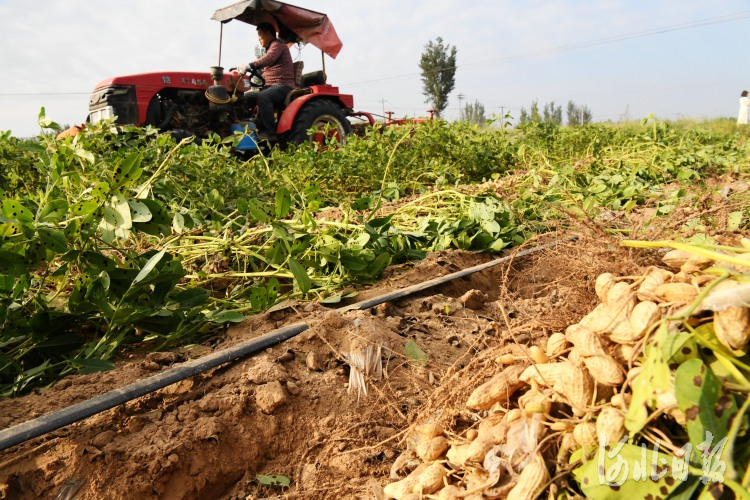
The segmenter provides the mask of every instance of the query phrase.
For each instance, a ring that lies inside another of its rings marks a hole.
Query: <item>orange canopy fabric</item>
[[[343,45],[327,15],[297,6],[273,0],[245,0],[217,10],[213,14],[212,19],[225,23],[234,19],[256,26],[263,22],[269,22],[275,26],[281,37],[289,41],[309,43],[320,49],[331,57],[335,59]],[[290,40],[290,34],[296,39]]]

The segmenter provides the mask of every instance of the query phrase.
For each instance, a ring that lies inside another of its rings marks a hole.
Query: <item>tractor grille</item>
[[[89,105],[89,121],[94,122],[114,116],[116,117],[115,122],[119,124],[140,124],[135,88],[134,86],[127,86],[118,85],[100,88],[94,91],[90,98]]]

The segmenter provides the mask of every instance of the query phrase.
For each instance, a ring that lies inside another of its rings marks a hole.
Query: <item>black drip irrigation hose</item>
[[[231,347],[197,359],[183,363],[179,366],[165,371],[159,374],[108,392],[68,407],[28,421],[0,431],[0,451],[109,409],[210,369],[255,353],[294,337],[308,328],[307,323],[297,323],[273,331]]]
[[[308,323],[295,323],[195,360],[186,362],[161,373],[100,395],[68,407],[28,421],[0,431],[0,451],[22,443],[117,406],[218,366],[230,362],[249,356],[292,338],[308,329]],[[386,302],[402,298],[415,293],[483,270],[520,257],[539,252],[559,244],[559,242],[538,246],[437,278],[429,280],[350,305],[336,310],[341,313],[352,310],[360,310],[367,309]],[[574,236],[564,241],[573,241],[578,238]]]
[[[419,283],[414,285],[397,290],[338,309],[338,311],[344,312],[351,310],[358,310],[367,309],[386,302],[402,298],[429,288],[443,284],[456,279],[464,277],[511,260],[522,257],[526,255],[536,253],[551,247],[558,245],[560,241],[558,242],[539,246],[512,254],[512,255],[500,258],[446,275]],[[563,241],[573,241],[577,239],[575,235]]]

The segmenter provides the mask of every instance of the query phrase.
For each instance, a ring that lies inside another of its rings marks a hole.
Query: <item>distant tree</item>
[[[541,118],[539,113],[539,109],[538,102],[537,100],[532,101],[532,102],[530,114],[530,121],[533,122],[537,122],[535,123],[541,122]]]
[[[544,104],[543,113],[543,122],[552,124],[557,125],[562,125],[562,110],[561,106],[555,106],[554,101]]]
[[[573,101],[568,101],[566,110],[567,116],[567,120],[568,126],[575,126],[580,125],[579,117],[577,114],[577,107]]]
[[[484,105],[477,101],[470,103],[465,104],[463,109],[460,112],[460,121],[466,122],[480,126],[482,126],[486,123],[485,109]]]
[[[541,118],[539,112],[538,102],[535,99],[532,103],[529,111],[522,107],[520,112],[519,119],[520,124],[523,124],[535,122],[541,122]]]
[[[522,107],[520,111],[519,118],[519,122],[520,124],[524,124],[530,121],[530,118],[528,113],[525,108]]]
[[[448,97],[455,87],[455,81],[457,50],[456,46],[444,45],[442,38],[438,37],[435,42],[430,41],[425,45],[425,49],[421,56],[420,63],[421,75],[423,86],[423,93],[426,97],[425,103],[430,103],[436,114],[439,118],[448,105]]]
[[[592,114],[590,110],[587,106],[578,106],[573,101],[569,101],[567,105],[567,120],[568,126],[578,126],[590,123],[592,119]]]

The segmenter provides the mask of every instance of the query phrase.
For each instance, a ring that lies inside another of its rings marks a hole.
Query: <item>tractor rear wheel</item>
[[[346,137],[351,131],[351,124],[346,118],[341,108],[335,102],[325,99],[315,99],[305,104],[296,115],[290,136],[291,142],[298,144],[306,142],[313,142],[324,145],[332,139],[342,145]],[[316,130],[310,134],[310,129]]]

